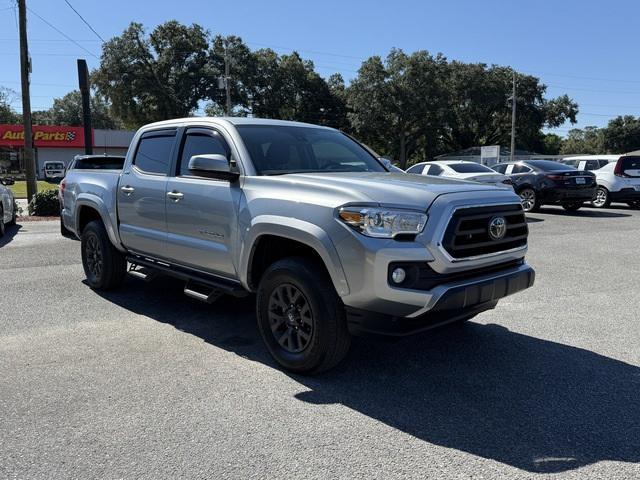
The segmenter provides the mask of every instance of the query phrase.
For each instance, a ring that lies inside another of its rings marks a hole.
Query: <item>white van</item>
[[[44,176],[45,180],[51,180],[56,178],[60,178],[64,177],[65,169],[65,164],[60,161],[45,161],[43,166],[44,170]]]
[[[616,162],[621,156],[620,154],[616,154],[612,155],[586,155],[565,157],[558,162],[572,166],[579,170],[585,170],[590,171],[599,169],[612,162]]]

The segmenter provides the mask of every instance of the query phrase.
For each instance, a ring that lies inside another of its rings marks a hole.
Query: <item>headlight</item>
[[[416,235],[422,231],[427,221],[427,215],[422,213],[398,210],[391,210],[380,208],[360,207],[345,207],[340,210],[339,217],[346,224],[363,234],[367,236],[378,238],[391,238],[401,234],[409,234]]]

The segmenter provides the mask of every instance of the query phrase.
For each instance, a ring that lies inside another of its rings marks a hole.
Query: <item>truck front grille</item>
[[[454,259],[460,259],[497,253],[525,246],[527,242],[528,228],[524,212],[519,204],[491,206],[464,208],[455,211],[448,225],[443,240],[443,247]],[[492,238],[489,231],[490,223],[495,218],[504,218],[506,226],[506,231],[503,237],[498,239]]]

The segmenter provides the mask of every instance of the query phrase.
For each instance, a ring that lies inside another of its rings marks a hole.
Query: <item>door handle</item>
[[[121,191],[126,195],[129,195],[135,191],[135,189],[134,188],[127,185],[128,186],[125,186],[121,187]]]
[[[183,198],[184,196],[184,194],[176,191],[170,191],[172,192],[167,192],[167,196],[176,202]]]

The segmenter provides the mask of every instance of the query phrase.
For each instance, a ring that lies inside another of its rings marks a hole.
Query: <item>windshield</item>
[[[385,172],[386,170],[377,159],[357,143],[338,131],[320,128],[276,125],[238,125],[237,129],[249,153],[254,166],[259,175],[273,175],[291,173],[324,172]]]
[[[567,165],[552,161],[546,160],[530,160],[525,163],[530,166],[539,169],[543,171],[561,171],[576,170],[573,166]]]
[[[497,173],[489,168],[485,166],[480,164],[470,163],[461,163],[457,164],[449,164],[448,166],[458,173]]]

